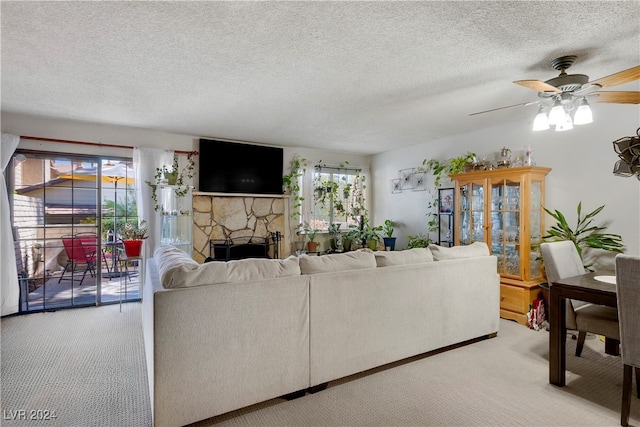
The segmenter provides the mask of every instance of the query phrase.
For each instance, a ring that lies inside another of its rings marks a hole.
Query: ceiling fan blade
[[[599,95],[592,100],[598,102],[609,103],[632,104],[640,104],[640,92],[624,91],[606,91],[602,92],[593,92],[592,94]]]
[[[559,89],[542,81],[538,80],[517,80],[519,81],[514,81],[514,83],[522,86],[527,88],[535,90],[539,92],[552,92],[559,93],[563,92]]]
[[[623,84],[632,81],[640,79],[640,65],[599,79],[588,83],[598,85],[602,87],[608,87]]]
[[[492,109],[473,113],[469,114],[469,116],[472,116],[486,113],[500,110],[514,107],[523,106],[527,106],[537,104],[539,103],[539,101],[535,101],[533,102],[529,102],[516,104]]]

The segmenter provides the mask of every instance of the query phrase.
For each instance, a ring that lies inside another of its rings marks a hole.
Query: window
[[[313,193],[310,217],[308,221],[310,228],[320,231],[328,231],[330,226],[340,224],[340,229],[345,230],[352,225],[357,225],[359,215],[366,214],[364,206],[364,176],[361,169],[336,166],[316,165],[313,174]]]

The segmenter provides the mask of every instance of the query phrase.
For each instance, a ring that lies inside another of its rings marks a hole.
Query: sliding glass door
[[[117,230],[128,221],[137,220],[133,171],[130,159],[106,159],[94,156],[79,156],[21,151],[16,153],[9,174],[14,242],[19,278],[21,312],[29,312],[91,305],[139,299],[139,290],[129,288],[130,277],[138,273],[136,265],[122,265],[118,262],[121,249]],[[124,285],[121,290],[120,281],[122,276]]]

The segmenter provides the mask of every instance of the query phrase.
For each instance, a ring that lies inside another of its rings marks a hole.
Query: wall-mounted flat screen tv
[[[281,148],[204,139],[200,139],[199,156],[199,191],[206,192],[263,194],[282,195],[283,162],[283,149]]]

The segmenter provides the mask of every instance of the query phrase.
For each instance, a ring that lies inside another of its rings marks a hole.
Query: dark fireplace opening
[[[250,258],[279,258],[279,245],[281,236],[280,232],[276,232],[267,237],[261,237],[251,236],[222,239],[210,239],[210,255],[214,261],[226,261]]]

